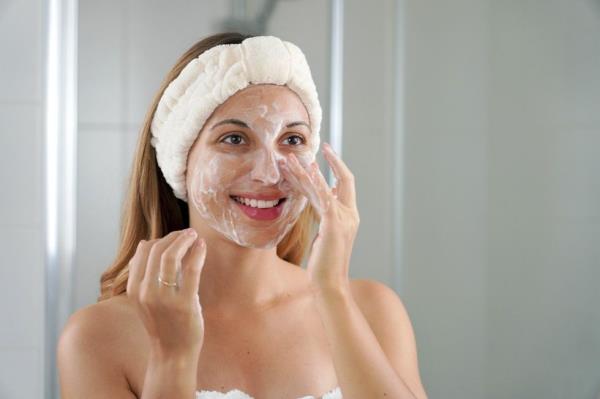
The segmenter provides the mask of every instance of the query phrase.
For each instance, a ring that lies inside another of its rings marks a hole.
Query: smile
[[[278,205],[280,201],[284,200],[286,198],[282,198],[270,201],[253,199],[241,197],[232,196],[233,199],[239,203],[254,208],[261,208],[261,209],[274,207]]]
[[[245,197],[231,196],[231,199],[236,203],[246,216],[255,220],[273,220],[278,218],[281,214],[283,206],[287,198],[283,198],[272,200],[261,200],[246,198]]]

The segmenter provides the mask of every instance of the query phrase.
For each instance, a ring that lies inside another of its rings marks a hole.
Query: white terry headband
[[[206,121],[217,107],[238,91],[252,84],[268,84],[285,85],[297,94],[305,106],[309,114],[315,154],[319,145],[319,135],[322,113],[315,85],[312,78],[309,66],[303,53],[296,45],[273,36],[259,36],[245,39],[239,44],[225,44],[212,47],[188,63],[177,77],[166,88],[159,102],[151,123],[151,143],[156,150],[158,164],[167,182],[172,188],[176,197],[187,202],[187,193],[185,181],[187,158],[190,149]]]

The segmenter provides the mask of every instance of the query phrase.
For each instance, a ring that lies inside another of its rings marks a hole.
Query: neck
[[[190,224],[207,243],[207,253],[200,280],[199,295],[204,314],[210,313],[221,314],[232,314],[237,311],[250,311],[264,309],[287,292],[288,286],[285,279],[286,274],[291,266],[277,256],[276,247],[269,249],[263,249],[243,247],[228,239],[199,220],[191,220]]]

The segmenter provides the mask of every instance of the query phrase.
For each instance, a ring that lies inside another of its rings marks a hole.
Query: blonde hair
[[[134,254],[139,241],[160,238],[172,231],[189,228],[189,213],[187,203],[175,197],[173,191],[164,178],[157,164],[155,150],[150,143],[151,135],[150,130],[151,122],[162,94],[170,82],[175,79],[186,65],[205,51],[219,44],[238,44],[250,36],[234,33],[222,33],[207,37],[193,45],[187,52],[182,55],[164,79],[145,117],[140,133],[130,176],[127,195],[122,209],[121,220],[120,242],[114,262],[102,273],[100,280],[100,295],[97,299],[98,302],[125,293],[128,279],[128,263]],[[288,262],[300,266],[310,242],[317,215],[313,208],[308,204],[290,231],[277,246],[277,255]]]

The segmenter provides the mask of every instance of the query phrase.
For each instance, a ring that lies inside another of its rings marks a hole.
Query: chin
[[[256,235],[249,236],[227,237],[230,240],[234,242],[240,246],[248,248],[263,249],[271,249],[276,247],[282,240],[278,234],[271,235],[267,234],[263,235],[254,234]]]
[[[276,247],[281,240],[277,240],[277,237],[273,237],[262,239],[258,239],[254,236],[252,239],[244,240],[238,244],[248,248],[263,249],[271,249]]]

